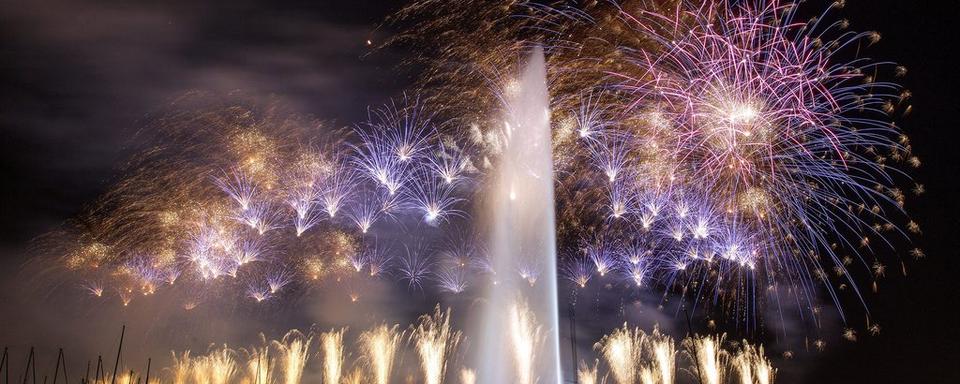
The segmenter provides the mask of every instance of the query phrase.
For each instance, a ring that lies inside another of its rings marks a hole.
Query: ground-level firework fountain
[[[476,337],[479,343],[478,380],[483,383],[556,383],[561,381],[559,354],[556,275],[552,154],[549,121],[550,117],[544,57],[541,49],[536,48],[519,77],[510,83],[503,92],[504,104],[504,119],[501,138],[502,152],[489,196],[490,256],[493,269],[497,272],[496,281],[486,292],[486,301]]]

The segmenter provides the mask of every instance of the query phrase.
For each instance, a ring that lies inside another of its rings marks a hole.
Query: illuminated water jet
[[[486,293],[487,302],[479,329],[479,353],[476,359],[478,383],[522,382],[527,383],[560,383],[562,379],[559,357],[556,276],[552,151],[549,107],[545,65],[542,49],[536,47],[518,78],[508,82],[503,93],[504,107],[503,123],[499,138],[501,155],[493,175],[494,186],[488,193],[489,202],[490,258],[496,280]],[[506,349],[515,351],[514,355],[503,353]],[[521,352],[528,349],[536,354]]]

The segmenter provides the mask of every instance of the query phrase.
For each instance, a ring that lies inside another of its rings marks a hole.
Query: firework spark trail
[[[652,368],[648,366],[642,366],[638,374],[638,377],[641,384],[656,384],[657,382],[656,374]]]
[[[740,349],[736,353],[732,359],[732,364],[740,379],[740,384],[769,384],[773,382],[776,372],[769,359],[765,356],[763,346],[753,346],[744,340]]]
[[[466,275],[467,272],[465,268],[461,266],[448,266],[441,270],[437,275],[438,285],[438,289],[451,293],[462,293],[467,288]]]
[[[295,117],[279,117],[293,122],[280,123],[261,116],[239,122],[224,121],[210,124],[224,129],[205,131],[199,138],[187,139],[178,130],[188,124],[193,112],[183,112],[184,123],[165,122],[158,127],[170,139],[148,153],[128,180],[124,180],[103,201],[104,208],[84,218],[92,233],[57,233],[69,243],[81,243],[63,254],[66,269],[84,276],[81,285],[96,298],[112,292],[127,306],[140,294],[151,295],[172,285],[185,286],[192,295],[183,306],[191,310],[207,292],[236,290],[256,303],[302,294],[302,290],[283,290],[292,283],[342,281],[345,260],[359,270],[368,265],[371,276],[380,276],[398,264],[389,263],[390,254],[364,255],[351,252],[381,220],[417,215],[433,225],[447,224],[450,220],[467,216],[458,206],[467,190],[457,190],[477,171],[456,136],[444,139],[433,129],[417,129],[394,138],[395,121],[370,121],[361,137],[369,141],[388,136],[388,144],[349,145],[339,142],[313,146],[294,144],[306,137]],[[389,179],[399,180],[386,191],[379,182],[363,179],[364,165],[382,156],[391,166]],[[415,287],[434,272],[425,255],[410,255],[417,262],[405,269]],[[458,166],[446,173],[449,183],[433,170],[440,160],[456,157]],[[404,114],[424,106],[390,105],[396,110],[391,118],[405,120]],[[155,190],[156,179],[169,180],[169,188]],[[406,187],[402,182],[414,176],[425,178]],[[171,160],[183,157],[202,159],[186,164]],[[398,144],[407,148],[402,156],[397,151]],[[376,153],[363,152],[365,147],[381,151]],[[221,112],[196,111],[205,116]],[[81,242],[80,237],[103,240]]]
[[[338,213],[346,203],[348,197],[355,187],[356,183],[356,179],[355,170],[346,163],[345,155],[336,155],[335,166],[331,168],[326,178],[320,195],[320,199],[324,209],[331,219],[335,219]]]
[[[224,347],[204,356],[193,359],[190,364],[191,364],[192,377],[195,383],[224,384],[229,384],[238,370],[233,350]]]
[[[613,248],[611,242],[603,239],[599,239],[596,242],[588,244],[584,246],[584,252],[593,263],[598,274],[602,277],[611,271],[615,267],[615,262]]]
[[[452,330],[450,326],[450,310],[441,313],[439,305],[432,316],[422,315],[417,325],[411,332],[411,338],[415,345],[420,361],[425,384],[441,384],[445,377],[448,360],[457,349],[462,336],[460,332]]]
[[[254,347],[246,351],[246,376],[242,382],[245,384],[273,384],[271,373],[272,374],[274,370],[274,360],[269,352],[269,348],[265,345],[264,347]]]
[[[396,269],[401,279],[407,281],[408,287],[416,289],[422,289],[427,281],[432,278],[434,274],[431,270],[435,263],[432,255],[432,251],[422,242],[418,241],[412,246],[405,246],[405,256],[400,258]]]
[[[398,332],[398,325],[390,327],[384,324],[363,333],[362,333],[359,340],[367,366],[375,383],[380,384],[388,384],[390,380],[393,365],[399,342],[403,337],[402,333]]]
[[[514,359],[517,383],[524,384],[534,384],[538,379],[534,369],[538,356],[537,352],[543,344],[546,336],[542,331],[542,326],[538,323],[534,313],[529,308],[525,298],[519,297],[511,304],[508,315],[510,340]]]
[[[645,334],[639,328],[631,329],[625,325],[605,336],[595,345],[595,349],[601,353],[615,381],[619,384],[632,384],[636,382],[642,360],[642,351]]]
[[[186,384],[189,379],[191,366],[190,351],[185,351],[179,355],[174,352],[171,353],[174,365],[169,369],[172,374],[172,380],[174,384]]]
[[[392,250],[378,244],[366,248],[363,254],[364,262],[368,265],[369,271],[369,275],[373,277],[379,276],[386,270],[390,263]]]
[[[351,219],[361,233],[365,234],[369,231],[371,227],[384,213],[383,206],[383,200],[373,191],[365,191],[360,199],[360,203],[352,206],[349,215]]]
[[[580,361],[577,372],[577,378],[579,383],[586,384],[599,384],[603,381],[598,381],[599,360],[596,360],[593,365],[587,365],[584,361]]]
[[[722,384],[726,378],[728,367],[728,353],[720,348],[725,339],[725,335],[717,336],[696,336],[686,339],[682,343],[686,353],[694,366],[694,372],[705,384]]]
[[[356,368],[343,378],[341,381],[342,384],[364,384],[365,380],[363,373],[359,368]]]
[[[279,353],[283,368],[282,373],[283,373],[282,384],[299,384],[301,380],[306,363],[309,358],[309,354],[310,346],[314,338],[312,334],[308,336],[298,331],[291,331],[284,336],[281,340],[273,342],[274,347]]]
[[[407,199],[412,207],[418,212],[422,214],[423,221],[432,225],[447,221],[452,216],[458,216],[462,213],[454,207],[462,200],[454,195],[454,190],[453,186],[439,178],[435,178],[432,174],[416,175],[418,182],[412,185],[408,190],[408,194]]]
[[[436,151],[434,155],[428,158],[429,164],[433,172],[448,185],[453,185],[463,180],[466,174],[473,173],[477,171],[469,156],[465,155],[464,151],[455,146],[444,143],[444,140],[440,140]]]
[[[321,334],[320,339],[321,348],[323,356],[323,383],[339,384],[343,370],[344,351],[343,338],[346,328],[343,328],[337,331],[332,330]]]
[[[673,384],[675,376],[675,357],[676,353],[673,339],[666,335],[661,334],[656,327],[653,332],[645,338],[645,345],[646,353],[652,361],[650,368],[652,372],[649,376],[652,376],[657,383],[666,384]]]
[[[568,260],[563,267],[563,272],[561,275],[581,288],[587,287],[586,286],[592,277],[592,264],[587,260],[579,258],[568,258]]]

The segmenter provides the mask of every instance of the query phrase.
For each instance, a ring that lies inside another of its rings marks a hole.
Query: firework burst
[[[419,1],[397,13],[394,23],[415,21],[419,32],[403,33],[386,44],[430,47],[416,58],[425,66],[416,94],[370,110],[368,119],[349,130],[336,130],[278,107],[254,108],[239,102],[225,105],[179,102],[152,126],[160,143],[133,160],[126,176],[92,209],[49,240],[60,264],[94,297],[115,297],[126,306],[139,297],[186,285],[191,308],[211,294],[231,291],[256,303],[294,295],[315,284],[342,284],[366,276],[394,276],[416,290],[434,288],[455,295],[483,282],[476,273],[537,283],[544,266],[522,260],[512,271],[492,271],[470,220],[488,182],[486,172],[498,163],[508,128],[498,112],[517,86],[512,73],[522,65],[521,54],[538,44],[546,53],[553,137],[558,248],[568,281],[581,290],[594,278],[628,293],[651,288],[678,295],[696,311],[725,313],[755,330],[766,303],[792,301],[799,310],[815,309],[824,292],[843,314],[840,287],[850,287],[855,300],[865,301],[850,266],[863,264],[873,285],[889,272],[878,246],[894,245],[908,190],[923,194],[922,183],[898,189],[899,165],[920,166],[907,138],[891,120],[908,106],[909,93],[883,78],[903,74],[903,69],[859,57],[880,35],[848,31],[847,21],[833,21],[842,1],[807,22],[800,19],[800,5],[785,1],[743,1],[590,3],[578,8],[490,0],[475,3]],[[441,245],[437,240],[462,231],[470,234]],[[908,233],[920,233],[919,224],[907,221]],[[917,259],[925,254],[917,247],[909,252]]]

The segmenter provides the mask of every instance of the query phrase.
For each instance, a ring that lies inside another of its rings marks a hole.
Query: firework
[[[449,185],[464,182],[468,175],[477,172],[468,154],[454,143],[449,144],[445,144],[444,140],[440,140],[434,155],[428,158],[429,168],[445,183]]]
[[[695,336],[683,341],[683,345],[687,354],[691,360],[696,374],[703,383],[714,384],[719,384],[723,383],[726,377],[727,369],[728,353],[720,348],[726,336],[723,335],[719,336]]]
[[[564,268],[564,273],[561,275],[581,288],[584,288],[592,277],[593,269],[591,264],[588,260],[576,258],[570,258]]]
[[[183,384],[224,383],[232,382],[254,383],[302,383],[304,372],[318,370],[325,383],[348,383],[371,382],[382,384],[393,382],[396,366],[404,360],[397,357],[405,334],[399,331],[400,326],[382,324],[359,333],[357,338],[352,340],[347,337],[346,328],[333,329],[316,337],[292,329],[282,339],[269,341],[261,334],[261,344],[250,348],[233,350],[226,345],[211,348],[206,355],[192,356],[189,351],[172,354],[172,364],[162,371],[167,375],[162,381]],[[676,353],[674,340],[656,329],[649,333],[625,325],[602,337],[595,345],[598,357],[591,365],[581,360],[577,372],[579,382],[587,384],[603,384],[610,378],[617,383],[669,384],[677,381],[676,370],[690,375],[693,380],[714,383],[723,383],[736,379],[743,383],[772,383],[777,371],[761,346],[752,345],[745,340],[739,343],[728,343],[724,336],[695,336],[682,340],[683,353]],[[466,352],[461,333],[451,326],[450,311],[441,311],[438,307],[433,314],[421,316],[410,329],[409,339],[419,358],[412,362],[420,369],[424,382],[438,384],[446,381],[447,369],[455,355]],[[527,366],[528,373],[517,372],[520,382],[536,382],[537,378],[528,367],[538,359],[537,352],[542,339],[541,327],[519,299],[511,308],[511,338],[517,370]],[[466,384],[475,384],[479,372],[469,368],[462,368],[456,371],[456,381]],[[309,353],[316,341],[320,354]],[[407,380],[417,380],[412,376],[407,376]],[[132,371],[128,377],[137,377]]]
[[[364,262],[369,266],[369,276],[378,276],[387,269],[391,260],[391,249],[377,245],[367,248],[362,255]]]
[[[400,275],[402,280],[406,280],[410,288],[422,289],[424,284],[433,274],[431,270],[434,264],[434,262],[429,250],[422,246],[422,242],[415,246],[405,246],[406,255],[399,260],[397,270]]]
[[[269,352],[269,348],[265,346],[263,347],[254,347],[248,350],[243,350],[247,356],[246,371],[246,377],[242,382],[246,384],[272,384],[271,375],[274,370],[274,361]]]
[[[466,271],[464,267],[458,266],[451,266],[443,269],[437,274],[438,286],[441,290],[456,294],[461,293],[467,288],[466,277]]]
[[[903,195],[894,184],[893,161],[915,166],[908,139],[889,120],[896,111],[909,109],[897,84],[878,80],[883,75],[900,76],[905,71],[856,56],[880,35],[847,31],[847,21],[832,21],[840,1],[809,21],[798,20],[800,5],[786,1],[714,2],[592,4],[573,9],[495,2],[438,4],[420,1],[404,9],[394,20],[399,23],[414,20],[417,30],[387,43],[435,46],[416,62],[428,68],[422,84],[429,97],[449,107],[440,114],[480,122],[471,126],[478,142],[486,140],[499,124],[490,114],[503,95],[486,95],[491,78],[510,93],[510,80],[501,74],[518,63],[505,53],[521,51],[533,40],[546,47],[558,178],[558,226],[560,243],[587,238],[642,239],[660,248],[659,256],[619,267],[627,281],[683,291],[692,287],[716,293],[696,297],[707,305],[717,295],[721,306],[762,306],[765,296],[734,294],[757,287],[789,286],[797,308],[812,308],[817,291],[823,288],[840,308],[835,284],[814,279],[824,270],[839,268],[848,279],[840,254],[850,253],[872,266],[870,246],[896,228],[892,221],[903,206]],[[602,277],[615,267],[600,246],[581,247]],[[487,143],[488,155],[495,158],[497,145]],[[582,286],[583,273],[571,283]],[[622,230],[623,223],[637,230]]]
[[[172,381],[176,384],[186,384],[189,378],[190,372],[190,351],[186,351],[178,355],[174,351],[172,354],[172,359],[174,363],[170,370],[172,373]]]
[[[744,340],[742,343],[742,347],[732,359],[732,363],[740,379],[740,383],[745,384],[752,383],[767,384],[772,383],[776,372],[767,358],[764,353],[763,346],[756,347],[751,345]]]
[[[637,375],[640,371],[640,364],[642,360],[642,353],[643,341],[645,334],[639,329],[630,329],[624,324],[623,328],[619,328],[610,334],[605,336],[595,345],[595,349],[600,351],[615,381],[620,384],[628,384],[637,382]]]
[[[338,331],[331,330],[320,335],[321,348],[323,355],[323,383],[339,383],[343,369],[343,335],[346,329],[345,328]]]
[[[331,219],[335,219],[337,214],[346,203],[348,195],[352,192],[356,182],[356,171],[346,163],[346,160],[341,159],[344,155],[336,155],[337,159],[334,166],[326,176],[323,184],[323,188],[320,193],[320,201],[324,209]]]
[[[525,299],[518,297],[511,306],[509,312],[509,331],[516,373],[517,382],[523,384],[533,384],[538,380],[534,368],[537,358],[537,353],[544,341],[545,336],[534,314],[529,308]]]
[[[225,384],[231,383],[233,376],[237,373],[238,369],[233,351],[225,347],[201,357],[191,360],[191,368],[193,379],[195,383]]]
[[[840,286],[863,302],[851,265],[864,264],[874,285],[891,271],[875,250],[897,232],[909,190],[920,196],[923,184],[897,187],[899,168],[920,166],[908,139],[890,119],[908,109],[909,94],[885,78],[905,71],[856,56],[880,35],[850,31],[833,15],[843,4],[839,1],[809,21],[798,19],[800,5],[786,1],[741,1],[598,3],[575,8],[490,0],[470,3],[422,1],[404,8],[392,21],[414,21],[419,32],[403,33],[388,43],[430,47],[415,59],[425,67],[415,93],[370,110],[368,118],[345,133],[271,103],[264,108],[233,100],[214,105],[181,99],[150,127],[159,141],[132,160],[121,180],[87,212],[52,237],[58,264],[94,297],[133,306],[140,296],[186,291],[185,309],[227,292],[252,303],[271,302],[312,291],[311,286],[346,284],[367,267],[372,277],[394,276],[415,290],[435,289],[451,294],[516,275],[533,286],[544,272],[542,264],[523,259],[509,271],[494,271],[472,232],[471,218],[492,169],[502,160],[506,128],[499,110],[519,85],[511,75],[534,42],[544,50],[550,98],[549,121],[553,135],[557,239],[567,280],[581,289],[594,277],[623,290],[656,289],[692,300],[694,309],[735,316],[753,330],[766,302],[784,303],[787,294],[797,309],[814,308],[823,292],[836,304],[844,321]],[[665,356],[656,364],[631,370],[639,375],[670,380]],[[440,245],[432,242],[453,232],[467,232],[466,240]],[[907,233],[921,233],[919,224],[906,220]],[[477,272],[498,275],[488,280],[473,277]],[[925,252],[916,248],[908,252],[919,259]]]
[[[313,339],[313,335],[306,336],[298,331],[291,331],[285,335],[282,339],[273,343],[279,355],[281,363],[283,367],[282,372],[283,373],[281,382],[284,384],[296,384],[300,383],[306,363],[309,358],[309,351]]]
[[[431,174],[427,175],[420,175],[416,178],[419,182],[410,187],[407,199],[413,208],[422,215],[424,222],[435,225],[448,220],[452,216],[458,216],[461,212],[455,208],[456,204],[461,200],[453,195],[453,187],[450,183],[435,177]]]
[[[415,344],[420,361],[425,383],[430,384],[439,384],[443,382],[446,372],[448,360],[456,350],[461,338],[461,333],[450,328],[450,311],[441,312],[438,305],[433,316],[421,316],[418,325],[411,331],[411,337]]]
[[[861,211],[850,207],[873,206],[891,201],[874,188],[876,183],[890,183],[884,169],[867,153],[881,147],[894,153],[905,150],[894,140],[899,134],[893,126],[880,120],[888,116],[880,108],[896,97],[896,84],[872,81],[867,73],[879,71],[878,64],[860,60],[848,62],[838,58],[841,52],[870,38],[870,34],[843,31],[844,24],[825,21],[830,10],[810,24],[793,20],[797,7],[783,2],[729,3],[716,0],[671,14],[645,10],[621,15],[626,22],[654,41],[660,51],[658,55],[639,54],[627,60],[642,76],[619,71],[620,87],[628,97],[627,111],[654,111],[674,132],[665,138],[676,164],[668,187],[707,196],[713,209],[692,208],[710,214],[712,225],[698,222],[691,234],[714,243],[712,252],[751,271],[728,270],[725,274],[745,275],[763,285],[779,285],[778,275],[791,280],[808,272],[794,269],[796,257],[814,256],[815,260],[801,262],[820,271],[822,261],[837,263],[834,242],[827,234],[841,233],[857,237],[884,236],[864,223],[873,221],[888,223],[881,210]],[[666,231],[679,243],[684,243],[686,230],[679,226]],[[809,284],[802,284],[797,300],[807,296]],[[871,175],[876,182],[863,183],[858,175]],[[677,30],[689,31],[681,36],[672,34]],[[825,40],[826,36],[839,36],[834,40]]]
[[[366,234],[374,223],[384,214],[383,206],[384,202],[380,198],[375,191],[366,191],[357,204],[351,206],[349,215],[356,227],[361,233]]]
[[[594,264],[596,272],[602,277],[611,271],[615,265],[614,250],[611,243],[600,238],[597,242],[584,246],[584,252],[593,264]]]
[[[362,371],[358,369],[355,369],[347,375],[341,379],[340,383],[347,384],[360,384],[364,383],[364,377]]]
[[[368,366],[375,383],[380,384],[388,384],[390,379],[398,344],[403,335],[397,331],[398,326],[389,327],[386,325],[381,325],[371,330],[363,333],[360,337],[360,344]]]
[[[577,378],[579,383],[588,384],[598,384],[602,382],[598,380],[598,372],[599,362],[600,361],[596,360],[593,365],[588,365],[582,361],[579,364],[577,372]]]
[[[650,372],[647,376],[654,379],[650,381],[665,384],[673,384],[675,375],[675,354],[674,340],[668,336],[660,334],[659,330],[655,328],[652,334],[648,335],[645,341],[645,353],[651,357],[652,363],[648,369]]]

